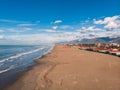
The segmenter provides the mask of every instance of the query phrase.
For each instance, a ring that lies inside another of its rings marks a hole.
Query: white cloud
[[[89,21],[89,19],[84,22],[86,23],[90,22]]]
[[[58,27],[59,26],[53,26],[52,29],[56,30]]]
[[[2,29],[0,29],[0,33],[4,32],[4,30]]]
[[[59,42],[59,40],[62,41],[69,41],[77,39],[82,39],[80,38],[81,34],[78,32],[64,32],[62,33],[57,36],[58,40]]]
[[[4,37],[4,35],[0,35],[0,39],[3,39]]]
[[[57,20],[52,23],[57,24],[63,22],[62,20]]]
[[[113,38],[120,37],[120,31],[116,31],[118,32],[106,32],[106,35],[109,37]]]
[[[33,29],[31,28],[21,28],[24,30],[28,30],[28,31]]]
[[[111,17],[107,17],[103,19],[105,20],[98,20],[94,19],[94,24],[101,24],[105,25],[104,28],[108,30],[119,29],[120,29],[120,16],[115,16]]]
[[[89,38],[89,39],[97,37],[102,37],[109,36],[111,37],[115,35],[115,36],[119,36],[120,34],[120,32],[116,32],[116,34],[114,31],[114,34],[111,30],[111,34],[109,31],[109,34],[106,30],[106,32],[103,31],[98,33],[92,32],[88,33],[72,32],[68,32],[52,33],[48,33],[44,34],[46,33],[42,34],[44,33],[38,34],[31,34],[25,35],[27,34],[23,35],[17,35],[3,36],[5,37],[1,36],[0,37],[1,39],[5,38],[5,40],[10,41],[12,41],[7,43],[11,44],[9,43],[14,42],[14,44],[38,44],[38,45],[42,43],[55,43],[60,42],[69,41],[77,39],[81,40],[83,38]],[[50,31],[49,28],[47,32],[53,32],[53,30]]]
[[[6,44],[14,44],[12,43],[17,44],[38,44],[38,45],[42,43],[55,43],[63,41],[68,41],[76,39],[79,34],[75,32],[64,32],[62,33],[57,33],[59,34],[53,33],[51,33],[47,34],[49,33],[44,34],[40,33],[42,34],[35,34],[21,35],[6,35],[5,38],[6,41],[3,42]],[[1,41],[0,44],[3,44]],[[2,35],[1,38],[3,38]],[[7,42],[10,41],[12,42]]]
[[[54,35],[40,34],[31,34],[27,35],[14,35],[8,36],[5,38],[11,41],[16,41],[22,44],[34,44],[38,44],[38,45],[42,43],[53,43],[58,42],[66,39],[63,38],[65,37],[59,37],[58,35],[54,34]],[[33,39],[33,37],[34,37],[34,38]],[[28,43],[26,43],[26,42],[27,42]]]
[[[25,27],[28,26],[36,26],[38,24],[35,24],[26,23],[22,24],[18,24],[17,26]]]
[[[31,28],[9,28],[7,29],[9,32],[18,33],[29,31],[33,29]]]
[[[59,29],[73,29],[73,27],[69,25],[63,25],[59,27],[61,28]]]
[[[43,30],[48,33],[53,33],[57,32],[57,30],[45,29],[47,30]]]
[[[17,23],[18,21],[5,19],[0,19],[0,22],[11,23]]]
[[[37,44],[39,45],[41,43],[53,43],[54,39],[53,37],[46,34],[31,34],[27,35],[16,35],[6,36],[6,39],[13,41],[16,41],[22,44]],[[26,42],[27,42],[28,43],[26,43]]]
[[[89,27],[83,27],[79,30],[77,30],[83,33],[90,32],[94,31],[92,32],[96,31],[99,31],[103,29],[97,28],[95,26],[91,26]]]
[[[8,28],[10,29],[6,29],[10,32],[18,33],[25,32],[22,30],[12,28]]]
[[[43,26],[41,29],[40,25],[39,27],[36,21],[35,24],[32,24],[28,22],[24,22],[20,24],[16,23],[19,24],[15,27],[4,27],[0,29],[0,32],[4,32],[4,31],[10,35],[0,35],[0,45],[3,41],[6,45],[7,43],[16,44],[26,44],[27,41],[27,44],[32,44],[49,43],[54,43],[64,41],[69,41],[77,39],[89,38],[100,37],[105,37],[107,36],[112,37],[116,37],[120,36],[120,20],[120,16],[114,16],[112,17],[107,17],[102,20],[98,20],[94,19],[94,25],[90,20],[85,21],[85,23],[86,24],[82,25],[79,23],[75,25],[57,25],[57,23],[61,23],[63,21],[61,20],[57,20],[51,24],[53,24],[54,25],[49,25],[43,28]],[[39,32],[37,33],[39,34],[32,34],[33,31],[33,29],[35,33]],[[35,26],[33,25],[37,25],[36,27],[27,27],[30,26]],[[106,29],[110,30],[109,32],[105,30]],[[24,32],[27,32],[27,34],[24,34]],[[49,29],[44,29],[47,28],[50,27]],[[111,30],[114,29],[116,30]],[[30,31],[31,29],[32,31]],[[39,21],[38,22],[39,24]]]

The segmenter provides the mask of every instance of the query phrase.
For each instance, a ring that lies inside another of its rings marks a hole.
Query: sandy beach
[[[78,48],[74,47],[70,47],[66,45],[56,45],[52,52],[46,55],[42,58],[36,61],[38,64],[26,72],[13,84],[9,86],[6,90],[120,90],[120,58],[115,56],[105,54],[94,52],[87,51],[83,50],[79,50]]]

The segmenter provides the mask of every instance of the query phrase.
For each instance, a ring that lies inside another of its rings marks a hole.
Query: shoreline
[[[33,66],[27,68],[29,69],[27,71],[23,71],[18,78],[18,80],[17,81],[6,88],[3,90],[16,90],[15,88],[19,88],[17,90],[25,90],[25,89],[26,88],[27,88],[26,90],[35,90],[39,90],[38,87],[44,90],[48,90],[51,85],[53,84],[53,80],[49,79],[48,76],[51,71],[52,73],[52,70],[56,68],[56,66],[64,65],[68,65],[69,64],[69,60],[68,62],[66,61],[62,61],[62,63],[58,61],[59,60],[53,61],[49,60],[50,58],[55,59],[58,57],[56,53],[59,53],[56,51],[56,47],[58,50],[58,46],[60,48],[66,49],[64,48],[70,48],[72,50],[76,48],[72,48],[65,45],[56,45],[48,54],[44,55],[40,58],[36,60],[33,61],[37,63]],[[32,84],[36,83],[37,79],[35,78],[38,77],[38,73],[40,75],[42,74],[40,73],[45,74],[39,77],[41,78],[41,77],[45,80],[39,80],[43,83],[45,83],[37,86]],[[25,84],[25,82],[27,86],[28,86],[30,87],[26,87],[22,88],[24,87],[21,88],[21,86],[24,86]],[[36,76],[32,76],[31,73],[32,72],[37,73],[37,74],[33,74]],[[32,78],[32,79],[27,81],[26,79],[29,78],[29,80],[31,76]],[[81,51],[84,52],[89,52],[87,51]],[[63,81],[60,84],[61,86]],[[53,90],[55,90],[54,87]],[[78,52],[81,50],[77,51]],[[95,53],[97,52],[92,52]],[[39,73],[38,71],[39,69]],[[28,84],[29,82],[30,84]],[[32,86],[30,86],[31,84]],[[58,88],[57,86],[56,88]],[[87,90],[89,90],[88,88]],[[28,75],[30,76],[27,76]]]
[[[13,84],[15,83],[21,78],[28,72],[41,63],[38,62],[38,60],[43,58],[47,56],[46,55],[52,52],[54,47],[56,46],[54,45],[53,45],[48,52],[44,53],[43,55],[38,58],[33,60],[34,64],[30,66],[26,67],[26,70],[21,71],[15,74],[15,80],[14,80],[8,84],[6,85],[3,86],[5,87],[0,88],[0,90],[5,90],[11,86],[11,85],[15,85]]]

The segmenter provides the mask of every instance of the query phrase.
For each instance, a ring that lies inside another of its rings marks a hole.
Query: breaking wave
[[[0,71],[0,74],[8,71],[15,68],[17,66],[12,66],[14,65],[11,66],[8,68]]]
[[[40,48],[30,51],[18,54],[4,59],[0,60],[0,63],[4,63],[3,62],[15,59],[25,55],[31,54],[39,51],[45,48]]]

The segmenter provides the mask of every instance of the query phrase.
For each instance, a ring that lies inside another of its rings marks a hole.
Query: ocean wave
[[[2,63],[0,65],[1,66],[4,64]]]
[[[50,49],[48,51],[43,53],[43,55],[44,55],[51,52],[55,46],[56,45],[52,45]]]
[[[45,48],[40,48],[30,51],[18,54],[14,56],[9,57],[5,59],[0,60],[0,63],[2,63],[6,61],[15,59],[25,55],[31,54],[39,51]]]
[[[17,67],[13,65],[8,68],[0,71],[0,74],[8,71]]]

